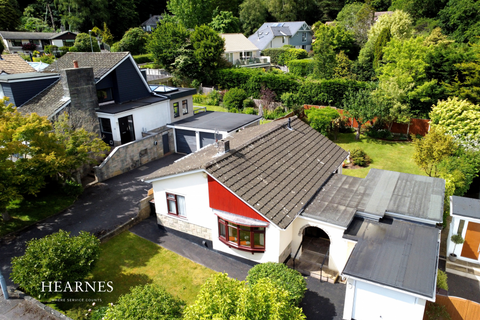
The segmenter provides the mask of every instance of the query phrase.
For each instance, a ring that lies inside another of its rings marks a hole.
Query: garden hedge
[[[305,77],[313,73],[314,67],[314,60],[312,59],[303,59],[299,60],[292,60],[286,63],[289,70],[289,74],[290,73],[297,76]]]
[[[271,60],[270,60],[272,64],[281,65],[286,65],[288,61],[307,58],[309,54],[303,49],[298,49],[286,47],[280,48],[272,48],[263,50],[262,53],[263,56],[269,56]]]
[[[139,55],[134,55],[133,58],[137,64],[141,64],[145,63],[152,62],[154,61],[153,56],[152,54],[143,54]]]

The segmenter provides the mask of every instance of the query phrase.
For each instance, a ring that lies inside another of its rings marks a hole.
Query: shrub
[[[257,113],[257,112],[254,108],[250,107],[246,107],[246,108],[244,107],[243,113],[248,114],[256,115]]]
[[[143,319],[158,320],[182,319],[182,315],[185,304],[183,301],[173,296],[167,292],[163,288],[153,284],[135,286],[130,292],[120,297],[117,304],[108,308],[103,319],[108,320],[118,319],[129,320]]]
[[[23,43],[22,45],[22,49],[28,51],[34,51],[36,48],[37,47],[36,44],[32,43]]]
[[[93,52],[100,52],[100,49],[96,38],[86,33],[78,33],[76,37],[74,44],[74,46],[70,48],[71,53],[72,52],[91,52],[93,47]],[[75,49],[71,50],[73,49],[71,48],[77,48]],[[78,51],[73,51],[76,50]]]
[[[60,56],[62,56],[68,52],[69,52],[69,48],[71,48],[67,46],[63,46],[61,47],[60,48]]]
[[[339,112],[335,109],[328,107],[324,108],[319,108],[321,109],[314,108],[304,111],[307,116],[309,125],[313,128],[321,133],[325,136],[332,131],[333,127],[332,123],[335,119],[340,118]]]
[[[297,76],[305,77],[313,73],[314,70],[315,62],[313,59],[304,59],[300,60],[292,60],[287,63],[287,67],[288,67],[290,73]]]
[[[129,51],[133,55],[142,55],[146,53],[146,45],[148,38],[148,33],[139,27],[135,28],[131,28],[127,30],[120,41],[112,45],[112,50],[114,46],[116,51],[116,52],[121,51]],[[150,60],[145,62],[153,61],[151,58]]]
[[[273,110],[264,109],[263,116],[266,119],[272,120],[280,118],[286,115],[286,112],[285,112],[283,107],[280,106]]]
[[[69,52],[80,52],[80,51],[77,47],[73,46],[68,48]]]
[[[207,105],[218,106],[220,103],[221,98],[221,94],[220,92],[216,90],[213,90],[207,94],[207,98],[205,102]]]
[[[243,100],[243,107],[244,109],[248,108],[252,108],[252,109],[256,107],[255,102],[251,99],[248,98],[248,99]]]
[[[306,289],[306,282],[302,275],[297,271],[289,268],[285,264],[279,263],[268,262],[266,263],[258,264],[249,270],[246,280],[250,286],[255,285],[260,279],[267,278],[271,280],[276,285],[289,292],[289,300],[295,305],[299,305],[304,296]]]
[[[448,287],[447,276],[446,272],[442,271],[443,270],[438,270],[437,275],[437,288],[443,289],[447,291],[448,291]]]
[[[263,56],[270,56],[271,63],[279,65],[286,65],[288,61],[293,60],[299,59],[303,59],[308,57],[308,53],[303,49],[297,49],[285,46],[281,48],[272,48],[263,50],[262,53]]]
[[[58,50],[58,46],[54,45],[46,45],[44,48],[44,53],[47,54],[52,54],[56,51]]]
[[[52,292],[42,292],[42,282],[55,281],[82,281],[92,269],[99,255],[99,248],[100,242],[95,236],[83,231],[82,230],[78,236],[70,237],[70,232],[61,230],[40,239],[33,239],[27,242],[27,247],[24,255],[12,258],[12,268],[11,279],[18,284],[31,295],[37,297],[49,297],[57,293]]]
[[[39,61],[48,64],[52,64],[54,61],[54,57],[51,53],[50,55],[42,55],[42,56],[38,58],[34,58],[34,61]]]
[[[356,148],[350,151],[350,159],[353,163],[354,165],[363,166],[367,166],[371,161],[370,157],[369,157],[362,149]]]
[[[151,62],[153,62],[153,55],[149,54],[142,54],[140,55],[134,55],[133,58],[137,64],[141,64]]]
[[[81,184],[74,182],[76,181],[66,180],[62,188],[62,192],[67,195],[70,196],[76,196],[80,195],[83,191],[83,188]]]
[[[206,95],[200,94],[195,94],[192,96],[193,102],[194,103],[204,104],[205,100],[207,97]]]
[[[426,315],[428,320],[451,320],[451,317],[448,312],[446,306],[437,304],[438,303],[428,303],[426,309]]]
[[[247,97],[247,95],[243,89],[237,88],[233,88],[228,91],[225,94],[223,98],[223,102],[225,107],[229,109],[233,108],[240,109],[243,107],[243,102]]]

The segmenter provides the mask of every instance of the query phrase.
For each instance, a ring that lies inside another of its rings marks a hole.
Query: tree
[[[154,284],[147,284],[138,286],[132,288],[129,293],[120,296],[117,304],[109,307],[102,319],[107,320],[119,319],[130,320],[142,319],[157,320],[178,320],[182,319],[182,313],[185,302],[168,293],[165,289]]]
[[[374,68],[378,68],[379,66],[379,61],[381,61],[383,56],[383,49],[391,39],[390,29],[386,28],[384,28],[381,32],[376,41],[375,40],[374,53],[374,61],[373,59]]]
[[[309,125],[313,128],[321,133],[326,136],[333,130],[333,121],[341,117],[340,116],[339,112],[335,109],[329,107],[325,107],[320,109],[314,108],[309,109],[305,111],[308,121]]]
[[[111,46],[113,43],[114,38],[108,27],[106,23],[104,23],[103,28],[103,30],[97,27],[92,28],[92,32],[101,37],[101,41]]]
[[[135,27],[137,28],[132,28],[127,31],[119,42],[119,43],[114,45],[121,51],[129,51],[133,55],[143,54],[146,53],[146,46],[148,39],[148,33],[139,27]]]
[[[336,61],[334,69],[333,68],[334,73],[333,77],[335,78],[354,79],[355,77],[352,73],[352,62],[348,57],[343,51],[339,51],[341,52],[336,55]]]
[[[415,163],[429,176],[437,177],[438,171],[438,166],[440,162],[454,153],[457,147],[452,136],[445,134],[445,131],[440,128],[432,127],[426,136],[420,139],[413,136],[412,137],[414,145],[414,153],[413,158]]]
[[[359,48],[355,42],[354,35],[353,31],[349,31],[342,26],[338,25],[334,25],[332,26],[317,22],[313,28],[315,32],[315,38],[318,39],[320,38],[324,40],[320,43],[314,42],[313,47],[314,52],[318,52],[322,49],[317,46],[324,45],[324,41],[328,41],[336,54],[340,53],[342,50],[350,59],[354,59],[358,56]]]
[[[147,43],[147,49],[149,53],[153,55],[155,62],[164,68],[169,72],[173,72],[174,67],[173,64],[177,56],[179,56],[179,50],[185,47],[190,34],[188,30],[180,23],[174,19],[166,16],[160,23],[158,27],[155,29]]]
[[[336,64],[336,57],[335,52],[326,34],[319,34],[320,37],[316,39],[314,49],[314,58],[315,62],[314,71],[314,75],[319,78],[324,79],[332,79],[334,72],[334,68]]]
[[[239,18],[242,25],[243,32],[247,37],[253,34],[256,30],[262,26],[265,21],[267,21],[268,13],[267,7],[264,1],[252,0],[245,0],[240,6]]]
[[[232,12],[226,11],[222,11],[213,18],[209,25],[212,29],[219,33],[240,33],[240,21],[238,17],[233,16]]]
[[[0,30],[15,31],[17,26],[20,24],[20,16],[16,9],[15,4],[10,0],[0,0]]]
[[[214,30],[207,26],[203,25],[199,27],[196,27],[194,32],[190,35],[190,39],[193,49],[193,53],[198,65],[198,75],[196,79],[209,81],[212,76],[214,70],[219,67],[224,51],[225,41]]]
[[[211,22],[214,9],[213,4],[211,0],[169,0],[167,4],[168,10],[187,28],[194,28]]]
[[[33,239],[27,242],[27,245],[24,256],[12,258],[12,268],[11,279],[18,284],[32,296],[44,298],[57,294],[45,289],[46,285],[42,286],[42,282],[47,285],[50,282],[59,281],[63,282],[79,281],[83,280],[93,268],[99,256],[100,248],[100,242],[95,236],[83,231],[80,232],[78,236],[71,237],[69,232],[61,230],[40,239]]]
[[[96,38],[86,33],[78,33],[76,37],[73,48],[75,48],[70,51],[79,52],[92,52],[92,48],[93,48],[93,52],[100,52],[100,49]]]
[[[360,89],[358,92],[350,91],[345,94],[343,105],[343,109],[354,119],[357,121],[357,129],[356,140],[360,140],[360,134],[361,126],[367,122],[373,120],[377,116],[375,108],[375,104],[373,100],[371,95],[371,91],[367,89]]]
[[[432,109],[430,113],[431,125],[443,129],[444,131],[461,139],[472,139],[480,142],[480,105],[476,105],[466,100],[462,100],[456,97],[449,98],[445,101],[439,101]]]
[[[295,0],[265,0],[268,12],[273,16],[276,21],[295,21],[297,16],[297,11],[296,13],[297,6]]]
[[[439,11],[444,7],[448,0],[392,0],[389,10],[402,10],[408,13],[416,20],[423,18],[436,18]]]
[[[112,40],[108,39],[110,42],[103,40],[103,42],[111,46],[114,42],[113,37],[116,39],[120,39],[124,34],[128,30],[139,26],[142,21],[140,19],[140,11],[145,9],[145,7],[153,4],[159,1],[152,1],[148,4],[142,5],[141,1],[137,0],[118,0],[114,1],[108,1],[108,6],[109,18],[107,21],[112,31],[113,35]],[[160,8],[158,6],[154,6],[155,10],[149,11],[147,15],[153,12],[163,12],[161,11],[155,11]],[[107,22],[103,21],[104,25]],[[106,30],[104,27],[104,33]]]
[[[446,33],[452,36],[452,38],[459,42],[464,42],[473,41],[475,37],[480,36],[480,2],[475,0],[449,0],[445,7],[440,11],[438,15],[440,19],[440,25]]]
[[[223,102],[225,107],[227,107],[230,111],[230,109],[234,109],[241,110],[243,107],[243,102],[246,98],[247,100],[247,95],[245,91],[243,89],[239,88],[232,88],[226,92],[223,98]]]
[[[88,30],[92,28],[96,25],[100,25],[108,19],[108,0],[55,0],[55,4],[60,13],[62,24],[66,26],[70,31],[79,30]]]
[[[252,319],[265,320],[270,319],[287,320],[294,320],[305,319],[302,309],[292,305],[289,301],[289,293],[284,289],[276,285],[269,279],[264,278],[252,285],[248,285],[244,282],[229,278],[227,274],[219,273],[212,276],[205,282],[200,291],[195,302],[186,308],[184,314],[184,320],[203,319]]]
[[[22,24],[20,28],[23,30],[27,31],[40,32],[53,32],[56,30],[54,30],[47,24],[42,20],[38,18],[32,17],[27,17],[29,18],[22,17]]]

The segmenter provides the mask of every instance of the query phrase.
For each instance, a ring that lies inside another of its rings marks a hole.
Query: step
[[[331,270],[324,266],[321,272],[321,265],[316,263],[312,263],[312,262],[301,259],[295,259],[295,269],[301,273],[305,275],[331,283],[335,283],[339,277],[338,272]],[[293,269],[293,259],[290,259],[286,265]]]
[[[480,265],[478,264],[468,262],[456,259],[455,263],[447,259],[446,262],[446,270],[447,272],[455,274],[480,281]]]

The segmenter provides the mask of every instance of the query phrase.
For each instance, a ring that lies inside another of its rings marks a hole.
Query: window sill
[[[219,240],[226,245],[231,248],[234,248],[243,251],[252,252],[252,254],[256,252],[262,253],[265,252],[265,248],[255,248],[245,247],[239,246],[234,243],[228,241],[219,237]]]
[[[188,220],[187,217],[181,216],[177,214],[171,213],[167,213],[167,216],[169,216],[177,218],[184,220]]]

